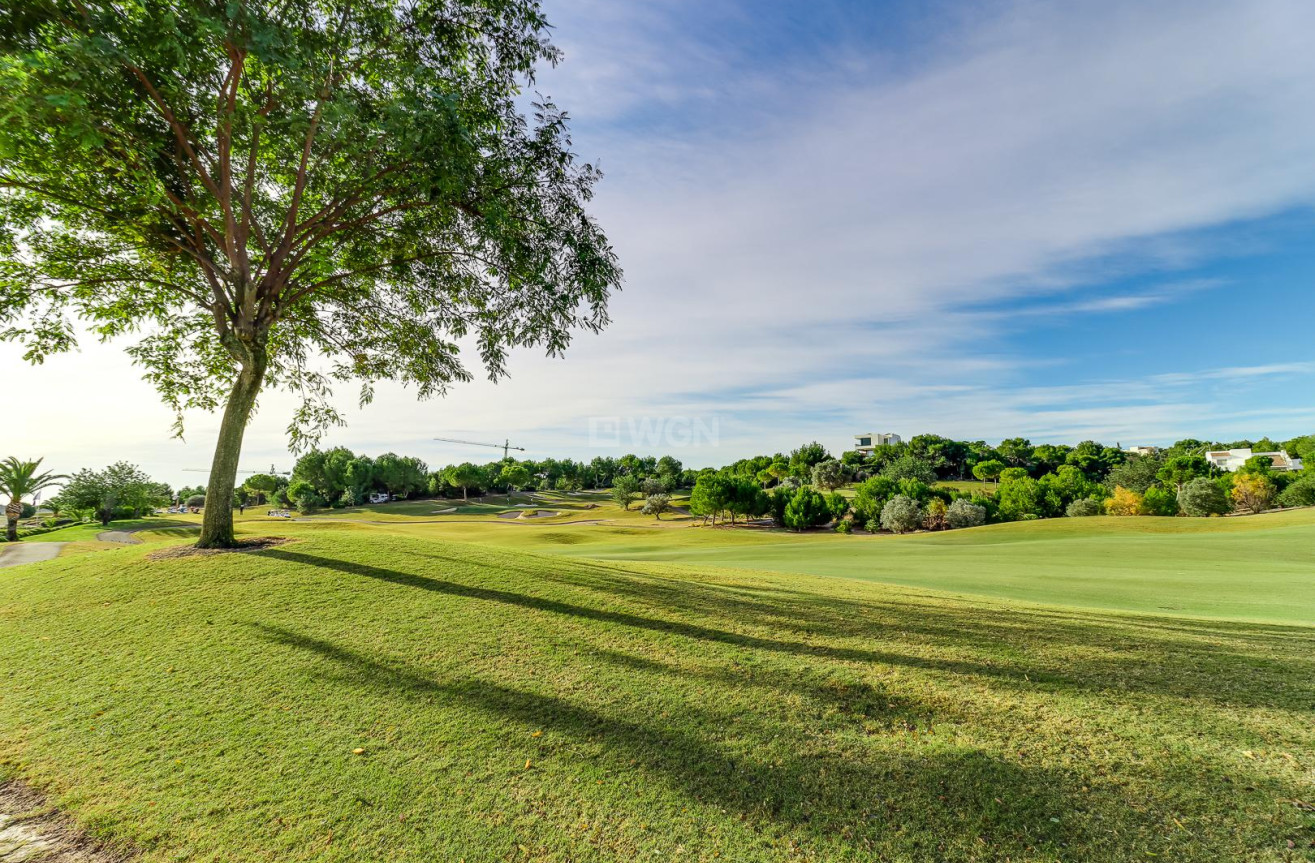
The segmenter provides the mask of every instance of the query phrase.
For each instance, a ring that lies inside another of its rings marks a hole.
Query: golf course
[[[135,546],[73,541],[54,560],[0,570],[0,777],[24,779],[106,846],[153,860],[737,860],[1285,861],[1315,859],[1315,509],[1216,519],[1098,518],[1020,522],[942,533],[869,536],[704,526],[679,512],[658,520],[583,493],[488,498],[462,507],[431,500],[361,507],[290,520],[250,511],[236,521],[240,537],[284,540],[256,552],[208,554],[189,549],[197,516],[146,523]]]

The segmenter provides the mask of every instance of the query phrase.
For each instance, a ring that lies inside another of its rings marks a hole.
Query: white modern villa
[[[1222,470],[1232,472],[1242,467],[1247,460],[1255,456],[1265,456],[1271,459],[1274,471],[1280,472],[1299,471],[1303,468],[1302,459],[1293,457],[1284,452],[1265,452],[1255,453],[1249,448],[1237,448],[1233,449],[1208,451],[1203,455],[1213,466]]]
[[[855,435],[856,443],[854,449],[859,452],[870,454],[877,448],[901,443],[902,439],[898,434],[890,433],[869,433]]]

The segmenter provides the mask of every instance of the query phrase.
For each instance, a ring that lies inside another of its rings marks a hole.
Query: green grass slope
[[[379,528],[288,524],[300,541],[261,553],[149,561],[152,544],[0,571],[0,770],[34,781],[94,832],[142,848],[146,861],[721,860],[1279,861],[1311,859],[1315,688],[1315,629],[1129,616],[959,600],[861,581],[632,562],[603,563],[428,539]]]
[[[1301,624],[1315,623],[1315,507],[1253,517],[1214,519],[1162,518],[1095,518],[1030,521],[966,530],[904,536],[841,536],[828,531],[797,534],[782,531],[691,527],[689,522],[659,524],[642,516],[595,525],[504,525],[475,523],[398,525],[399,530],[417,536],[441,537],[594,559],[668,562],[862,579],[955,593],[1080,608]],[[599,509],[599,519],[620,515],[616,509]]]

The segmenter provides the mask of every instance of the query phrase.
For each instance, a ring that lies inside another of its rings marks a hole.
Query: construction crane
[[[436,441],[501,449],[504,451],[504,461],[509,455],[509,451],[513,450],[524,452],[526,448],[510,445],[509,439],[505,439],[503,444],[479,442],[458,439],[442,438],[441,437],[432,439]]]

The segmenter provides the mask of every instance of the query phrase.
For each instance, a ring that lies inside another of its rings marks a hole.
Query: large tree
[[[491,378],[502,375],[509,348],[536,344],[558,354],[576,328],[599,330],[606,322],[606,299],[621,277],[606,237],[584,209],[599,173],[572,155],[565,114],[550,102],[525,99],[536,65],[558,61],[535,0],[308,0],[302,3],[198,0],[117,4],[87,0],[29,0],[0,20],[0,338],[20,341],[30,362],[74,346],[70,317],[81,317],[100,338],[138,334],[130,353],[174,410],[223,408],[199,546],[233,546],[231,500],[243,434],[263,386],[284,386],[303,399],[288,432],[295,447],[313,443],[326,424],[341,420],[328,400],[333,381],[360,380],[364,402],[379,379],[409,381],[427,398],[468,377],[456,340],[469,336]]]

